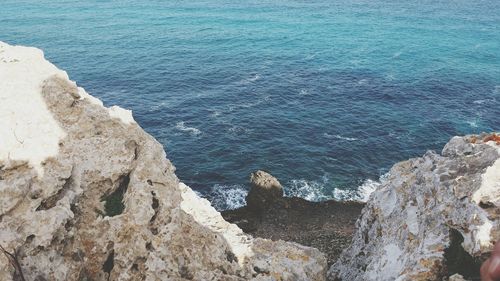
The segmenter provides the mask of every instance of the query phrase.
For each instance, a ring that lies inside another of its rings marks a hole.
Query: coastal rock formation
[[[430,151],[420,158],[416,158],[396,164],[391,170],[380,186],[371,196],[356,225],[357,229],[351,246],[345,250],[329,271],[329,280],[438,280],[458,273],[467,279],[478,277],[480,263],[492,249],[496,240],[500,238],[499,222],[500,210],[500,148],[496,138],[491,135],[453,137],[440,154]]]
[[[246,202],[248,207],[255,210],[260,210],[265,209],[272,205],[276,200],[283,197],[283,188],[279,181],[274,177],[268,173],[261,170],[251,173],[250,180],[251,188],[246,198]]]
[[[179,182],[161,144],[141,129],[133,119],[131,112],[117,107],[105,108],[102,103],[69,80],[67,74],[45,60],[40,50],[0,43],[0,244],[7,252],[14,253],[15,259],[0,254],[0,280],[11,280],[19,273],[12,264],[17,260],[26,280],[304,280],[324,280],[326,275],[326,259],[318,250],[293,243],[252,238],[236,226],[225,221],[206,200],[200,198],[187,186]]]
[[[235,210],[227,210],[222,212],[222,216],[228,221],[236,224],[244,231],[252,236],[275,240],[280,240],[291,241],[318,249],[326,255],[328,264],[331,265],[338,257],[344,248],[349,247],[355,228],[355,223],[360,214],[364,204],[359,202],[342,202],[331,200],[320,202],[311,202],[301,198],[293,197],[284,197],[274,202],[265,212],[256,212],[250,209],[246,206]]]
[[[283,197],[283,187],[275,177],[266,172],[258,171],[250,174],[250,181],[251,189],[247,198],[247,205],[237,209],[223,211],[222,216],[228,221],[236,224],[245,232],[257,237],[275,240],[291,241],[316,248],[326,254],[328,265],[331,265],[349,244],[353,235],[355,223],[360,214],[364,204],[360,202],[341,202],[334,200],[329,200],[321,202],[312,202],[296,197]]]

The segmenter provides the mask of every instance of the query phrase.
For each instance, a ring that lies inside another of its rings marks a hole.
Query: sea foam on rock
[[[45,60],[41,50],[10,45],[0,42],[0,244],[11,253],[15,251],[26,280],[304,280],[324,280],[326,275],[326,258],[318,250],[292,243],[254,238],[244,233],[236,226],[225,221],[206,200],[200,198],[187,186],[179,182],[161,144],[141,129],[133,119],[130,112],[117,107],[105,108],[99,100],[91,96],[68,79],[67,74]],[[0,280],[11,280],[16,272],[5,255],[0,255]]]
[[[457,273],[467,278],[477,278],[480,263],[491,251],[495,242],[500,238],[499,224],[500,210],[500,146],[491,135],[453,137],[440,154],[430,151],[420,158],[415,158],[394,165],[375,192],[371,196],[356,224],[357,229],[351,246],[346,249],[329,271],[329,280],[440,280]]]

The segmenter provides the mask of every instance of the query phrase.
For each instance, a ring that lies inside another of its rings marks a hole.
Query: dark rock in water
[[[251,185],[251,189],[249,193],[246,198],[247,206],[251,209],[256,211],[260,211],[268,208],[278,199],[283,197],[283,190],[282,186],[278,180],[274,177],[268,173],[261,170],[259,170],[251,174],[250,179]]]
[[[222,216],[228,221],[236,224],[245,232],[255,236],[275,240],[291,241],[316,248],[326,254],[329,265],[333,264],[342,251],[350,244],[355,228],[355,222],[360,214],[364,204],[359,202],[340,202],[332,200],[321,202],[310,202],[301,198],[282,197],[282,189],[278,180],[267,173],[260,171],[252,174],[252,190],[247,198],[247,203],[249,198],[253,207],[247,206],[234,210],[222,211]],[[262,188],[263,186],[270,187],[274,192]]]

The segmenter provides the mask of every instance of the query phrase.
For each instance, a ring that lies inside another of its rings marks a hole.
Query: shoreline
[[[270,208],[259,214],[246,206],[232,210],[221,211],[223,218],[227,221],[235,224],[248,234],[257,237],[273,240],[280,240],[298,243],[302,245],[316,248],[327,256],[328,267],[332,265],[340,255],[342,251],[350,245],[355,229],[355,224],[365,204],[361,202],[328,200],[319,202],[313,202],[297,197],[283,197],[274,202]]]

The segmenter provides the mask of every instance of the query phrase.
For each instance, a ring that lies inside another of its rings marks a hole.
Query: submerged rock
[[[274,177],[268,173],[261,170],[259,170],[251,174],[250,178],[251,188],[246,198],[247,206],[252,209],[257,210],[262,210],[268,208],[277,200],[283,197],[283,188],[279,181]]]
[[[161,144],[141,129],[133,119],[131,112],[117,107],[105,108],[102,103],[69,80],[67,74],[45,60],[41,51],[33,48],[15,47],[0,42],[0,204],[0,244],[10,253],[16,252],[19,263],[27,280],[307,280],[324,280],[326,275],[326,258],[318,250],[293,243],[252,238],[236,226],[225,221],[206,200],[200,198],[187,186],[179,182]],[[0,255],[0,280],[11,280],[16,273],[7,256]]]
[[[351,246],[345,250],[329,271],[329,280],[439,280],[458,273],[467,279],[479,277],[479,267],[481,262],[491,251],[496,240],[500,238],[499,224],[500,208],[500,147],[494,138],[483,136],[453,137],[440,154],[430,151],[420,158],[416,158],[396,164],[391,170],[380,186],[371,196],[356,225],[357,229]]]

